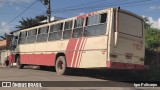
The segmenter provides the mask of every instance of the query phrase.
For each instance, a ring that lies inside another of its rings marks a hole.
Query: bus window
[[[107,13],[103,13],[105,14],[101,14],[100,16],[101,20],[100,18],[100,23],[106,23],[107,17]]]
[[[43,34],[49,33],[48,32],[48,28],[50,27],[43,27],[39,29],[38,34],[38,35]]]
[[[84,29],[84,36],[92,36],[105,35],[106,31],[106,29],[107,23],[106,25],[107,14],[105,13],[101,14],[98,14],[93,16],[87,17],[86,21],[86,25]]]
[[[84,19],[79,19],[75,20],[75,22],[73,32],[73,38],[77,38],[82,36],[82,31],[83,23]]]
[[[19,44],[24,44],[26,41],[27,32],[25,31],[20,33]]]
[[[39,28],[37,37],[37,41],[35,42],[40,42],[47,41],[48,35],[48,31],[49,27],[47,26],[45,27],[43,27]]]
[[[37,29],[32,30],[28,31],[27,43],[34,43],[36,40]]]
[[[14,40],[13,41],[15,44],[16,46],[18,43],[18,36],[14,36]]]
[[[100,19],[99,14],[93,16],[87,17],[87,21],[86,19],[87,23],[86,21],[86,26],[97,25],[98,24]]]
[[[69,22],[65,22],[65,26],[63,34],[63,39],[69,39],[71,36],[72,25],[72,21],[67,21]]]
[[[18,43],[18,36],[14,36],[12,39],[10,46],[10,49],[11,51],[15,49]]]
[[[50,31],[51,32],[55,32],[63,29],[63,23],[58,23],[60,24],[52,25]]]
[[[21,32],[20,35],[21,39],[23,37],[25,37],[27,36],[27,32],[25,31],[23,32]]]
[[[53,40],[60,40],[62,36],[63,23],[59,23],[59,24],[52,25],[50,31],[48,40],[50,41]]]
[[[65,22],[65,28],[63,29],[67,30],[70,30],[72,27],[72,21],[67,21],[69,22]]]
[[[32,30],[28,31],[28,36],[33,36],[37,34],[37,29]]]

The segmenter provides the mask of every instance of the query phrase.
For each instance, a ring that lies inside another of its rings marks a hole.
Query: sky
[[[121,9],[127,10],[132,12],[143,17],[147,17],[154,28],[159,28],[160,30],[160,0],[51,0],[51,6],[52,16],[64,17],[65,18],[76,16],[82,14],[91,12],[107,8],[116,7],[121,7]],[[45,15],[47,9],[46,8],[40,0],[0,0],[0,35],[3,35],[4,33],[8,33],[12,31],[16,30],[16,25],[19,25],[19,21],[23,18],[32,18],[38,15]],[[24,9],[29,8],[26,10]]]

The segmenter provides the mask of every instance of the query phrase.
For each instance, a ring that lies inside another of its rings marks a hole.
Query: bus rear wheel
[[[20,57],[17,57],[16,62],[16,67],[19,69],[23,69],[24,65],[23,64],[22,65],[20,61]]]
[[[67,64],[65,58],[65,56],[59,56],[56,61],[56,63],[55,68],[58,75],[62,75],[67,74],[68,70],[67,68]]]

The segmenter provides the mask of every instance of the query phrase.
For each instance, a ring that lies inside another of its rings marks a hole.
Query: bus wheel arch
[[[67,62],[66,57],[64,53],[57,53],[55,61],[55,69],[58,75],[60,75],[67,74],[68,70],[67,66]]]
[[[17,63],[16,67],[19,69],[23,69],[24,65],[20,63],[20,55],[18,54],[16,54],[15,59],[16,65]]]
[[[55,61],[54,63],[56,64],[57,59],[59,56],[63,56],[66,57],[66,55],[62,52],[60,52],[56,54]],[[66,59],[66,61],[67,61],[67,60]]]

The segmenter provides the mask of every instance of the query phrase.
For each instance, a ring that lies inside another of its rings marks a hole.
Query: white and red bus
[[[123,10],[115,8],[110,8],[108,9],[102,10],[74,17],[53,22],[46,24],[33,27],[25,29],[12,32],[13,34],[13,38],[10,49],[11,49],[10,62],[16,62],[18,68],[23,68],[24,65],[38,65],[42,67],[45,66],[55,66],[57,74],[65,74],[69,68],[95,68],[118,69],[123,69],[144,70],[144,53],[145,49],[144,44],[145,44],[144,39],[144,24],[143,19],[139,16],[128,11]]]

